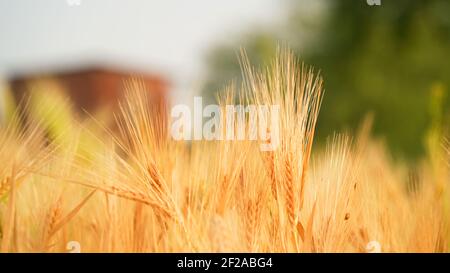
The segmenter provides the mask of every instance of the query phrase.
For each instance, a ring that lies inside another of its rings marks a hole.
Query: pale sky
[[[255,28],[269,28],[284,18],[284,0],[159,0],[24,0],[0,0],[0,75],[7,76],[16,71],[23,72],[46,68],[50,69],[66,65],[75,65],[80,62],[92,60],[103,62],[113,62],[114,64],[159,73],[168,78],[173,84],[175,97],[181,97],[201,81],[204,70],[205,53],[215,44],[236,40],[240,34]],[[80,5],[71,6],[69,2],[81,1]]]

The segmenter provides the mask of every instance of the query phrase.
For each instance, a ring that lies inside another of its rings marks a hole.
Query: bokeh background
[[[373,119],[373,133],[375,137],[384,139],[395,156],[413,161],[425,155],[429,141],[447,134],[450,121],[450,0],[381,0],[381,6],[371,6],[364,0],[347,1],[317,0],[245,0],[212,1],[204,0],[180,1],[56,0],[35,1],[29,0],[0,0],[0,71],[3,81],[3,89],[25,88],[23,82],[46,75],[68,82],[74,90],[98,90],[98,84],[106,92],[116,87],[117,78],[130,74],[142,75],[161,92],[170,103],[192,103],[192,96],[200,94],[210,101],[231,80],[239,81],[241,74],[238,60],[240,48],[244,48],[254,64],[262,66],[273,58],[279,45],[291,47],[301,60],[321,71],[324,78],[326,91],[318,124],[318,146],[335,131],[354,131],[369,114]],[[83,101],[93,101],[88,92],[81,97],[71,96],[83,106]],[[95,99],[98,104],[109,102],[106,95]],[[5,105],[4,97],[0,102]]]

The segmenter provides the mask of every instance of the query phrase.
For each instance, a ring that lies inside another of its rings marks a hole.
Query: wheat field
[[[70,105],[63,97],[53,96],[53,104],[34,103],[32,98],[12,113],[0,129],[0,252],[69,252],[74,241],[82,252],[278,252],[448,252],[450,234],[448,228],[450,217],[449,203],[450,161],[449,144],[442,135],[431,142],[428,154],[413,168],[401,160],[393,159],[382,140],[372,138],[371,119],[367,118],[356,134],[338,132],[330,137],[325,147],[313,145],[315,129],[324,92],[322,79],[316,71],[300,63],[289,51],[285,50],[264,70],[255,70],[244,57],[243,62],[244,80],[241,86],[229,85],[217,100],[222,108],[236,100],[243,104],[280,105],[280,145],[276,150],[263,152],[256,141],[174,141],[168,131],[169,111],[163,107],[149,107],[143,85],[137,80],[128,80],[125,85],[126,95],[110,126],[102,117],[94,115],[82,119],[70,112]]]

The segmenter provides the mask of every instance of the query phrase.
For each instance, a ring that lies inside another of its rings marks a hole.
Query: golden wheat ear
[[[177,148],[170,144],[167,133],[167,109],[161,100],[153,100],[151,92],[139,79],[132,79],[125,82],[124,89],[125,96],[119,104],[120,112],[116,114],[117,128],[118,132],[113,130],[108,130],[113,142],[107,156],[99,156],[104,158],[103,164],[108,166],[109,173],[102,174],[96,171],[89,171],[85,180],[71,179],[67,181],[96,189],[110,195],[114,195],[119,197],[137,202],[152,208],[165,219],[171,219],[179,223],[183,222],[180,211],[172,195],[171,185],[172,163],[170,157],[178,154]]]
[[[22,184],[32,180],[32,176],[35,172],[40,170],[49,165],[54,155],[56,147],[46,136],[42,120],[36,119],[28,115],[29,104],[29,100],[24,98],[19,104],[15,111],[6,122],[0,125],[0,166],[0,202],[7,202],[6,217],[3,222],[0,222],[3,231],[1,243],[1,251],[6,252],[19,247],[11,242],[17,230],[17,193],[22,186]]]
[[[8,121],[0,127],[0,160],[2,163],[0,166],[0,199],[5,197],[11,188],[11,181],[13,169],[14,173],[15,186],[17,187],[31,175],[34,171],[39,170],[48,164],[51,160],[57,147],[47,138],[41,121],[27,117],[28,101],[24,100],[18,107],[9,121]]]
[[[299,61],[291,50],[279,47],[277,57],[263,70],[259,70],[252,67],[246,54],[242,50],[241,65],[244,77],[243,86],[243,92],[246,96],[247,101],[259,105],[279,106],[278,126],[279,130],[279,144],[277,148],[271,151],[261,152],[266,167],[269,187],[278,208],[278,225],[289,226],[287,235],[280,227],[280,237],[284,237],[288,249],[298,251],[304,234],[304,230],[307,223],[302,223],[300,218],[305,200],[305,189],[316,125],[323,94],[323,81],[319,73]],[[273,127],[268,132],[277,131]]]

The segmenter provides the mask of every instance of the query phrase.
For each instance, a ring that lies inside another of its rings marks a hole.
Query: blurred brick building
[[[92,113],[103,107],[117,107],[119,100],[124,96],[124,80],[136,78],[142,81],[150,94],[148,96],[152,104],[166,104],[167,96],[169,85],[167,80],[158,75],[141,73],[109,67],[93,66],[87,66],[85,67],[61,71],[47,71],[44,73],[36,73],[24,74],[12,78],[9,82],[14,97],[18,101],[30,91],[30,83],[43,78],[55,80],[62,86],[62,90],[70,97],[75,109],[81,113],[85,111]]]

